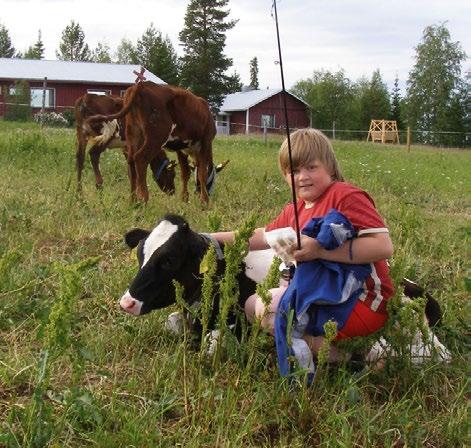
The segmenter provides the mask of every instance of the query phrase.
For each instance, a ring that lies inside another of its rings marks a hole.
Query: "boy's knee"
[[[244,309],[246,316],[250,323],[254,323],[256,319],[260,320],[261,327],[268,332],[273,333],[274,325],[274,313],[271,312],[270,309],[266,309],[264,304],[259,296],[255,294],[251,295],[253,296],[249,296],[244,305]]]
[[[258,297],[256,294],[252,294],[254,295],[249,296],[246,301],[244,305],[244,308],[245,314],[250,323],[254,323],[253,322],[255,318],[255,312],[256,304]]]

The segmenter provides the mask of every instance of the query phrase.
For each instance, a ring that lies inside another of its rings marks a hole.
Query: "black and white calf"
[[[153,310],[164,308],[175,303],[175,289],[173,285],[173,280],[178,281],[184,288],[184,300],[190,305],[194,304],[200,300],[203,277],[200,273],[200,263],[212,241],[208,236],[194,232],[182,217],[174,215],[166,215],[152,231],[140,229],[134,229],[126,233],[125,240],[130,248],[137,248],[139,271],[120,301],[120,305],[123,310],[133,315],[143,315]],[[239,304],[242,308],[247,298],[255,292],[256,284],[253,273],[242,269],[237,278],[240,293]],[[219,307],[217,295],[213,305],[213,314],[210,320],[210,329],[214,328]],[[224,271],[225,265],[221,251],[217,263],[217,275],[221,275]]]
[[[130,248],[137,248],[138,272],[120,301],[121,308],[128,313],[137,316],[146,314],[153,310],[165,308],[175,303],[175,291],[173,280],[178,281],[184,288],[184,300],[190,305],[194,305],[200,300],[203,277],[200,273],[201,261],[210,245],[215,244],[207,235],[194,232],[182,217],[175,215],[166,215],[153,230],[134,229],[126,233],[125,240]],[[237,278],[240,294],[238,304],[243,309],[245,302],[256,290],[256,283],[263,280],[271,264],[274,254],[272,250],[250,252]],[[438,360],[449,361],[451,356],[447,349],[443,346],[430,329],[428,337],[429,342],[425,343],[420,332],[414,335],[411,356],[414,362],[421,362],[432,357],[433,353],[438,354]],[[403,279],[403,302],[424,296],[428,299],[425,311],[427,327],[433,327],[442,319],[439,305],[428,293],[411,281]],[[381,365],[386,356],[395,356],[386,340],[382,337],[373,347],[366,357],[366,361],[374,365]],[[213,309],[208,328],[213,331],[216,321],[219,308],[219,298],[216,294],[213,304]],[[217,276],[224,274],[225,264],[220,247],[217,263]],[[174,316],[174,324],[179,325],[180,316]],[[236,315],[231,315],[229,324],[234,323]]]

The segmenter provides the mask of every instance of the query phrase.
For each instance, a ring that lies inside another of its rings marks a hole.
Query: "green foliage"
[[[32,112],[31,105],[31,93],[28,81],[22,80],[20,81],[16,81],[13,86],[13,91],[9,91],[5,96],[6,101],[8,104],[3,118],[8,121],[18,121],[22,122],[31,120]]]
[[[328,71],[316,71],[311,78],[297,82],[291,90],[291,92],[306,101],[310,106],[311,117],[314,127],[321,129],[332,129],[334,121],[336,128],[345,129],[350,129],[350,107],[353,97],[351,81],[346,77],[344,71],[341,70],[335,73]]]
[[[138,64],[137,58],[136,49],[130,40],[123,38],[120,42],[117,48],[116,57],[116,62],[120,64]]]
[[[399,80],[397,76],[395,77],[393,89],[391,93],[391,108],[390,119],[396,121],[398,130],[403,130],[404,128],[402,118],[402,104],[399,85]]]
[[[85,35],[79,23],[71,19],[71,23],[63,30],[59,47],[59,51],[56,51],[56,56],[59,60],[70,61],[91,61],[91,55],[89,47],[85,42]]]
[[[71,109],[65,109],[61,114],[66,121],[68,127],[73,127],[75,124],[75,115],[73,110]]]
[[[137,42],[136,52],[135,55],[137,63],[141,65],[158,76],[166,82],[172,85],[178,85],[179,81],[179,60],[171,42],[168,36],[163,37],[162,33],[156,30],[152,22]]]
[[[15,49],[12,45],[12,44],[8,29],[2,24],[0,24],[0,57],[5,58],[13,58],[15,55]]]
[[[42,41],[41,30],[39,30],[38,33],[38,38],[35,44],[34,45],[29,47],[23,56],[24,59],[35,59],[39,60],[44,58],[44,52],[45,50],[44,45]]]
[[[202,332],[201,351],[204,355],[206,351],[207,340],[206,336],[208,331],[209,320],[211,316],[214,301],[215,287],[215,276],[217,268],[217,263],[216,250],[212,244],[209,248],[202,261],[200,270],[203,274],[203,282],[201,294],[201,302],[200,311]]]
[[[91,59],[93,62],[102,63],[111,63],[112,61],[110,53],[110,49],[109,45],[105,42],[99,42],[96,47],[91,53]]]
[[[236,25],[236,21],[227,19],[230,11],[224,9],[228,4],[228,0],[191,0],[186,10],[184,26],[179,35],[183,48],[184,54],[182,58],[181,79],[181,84],[197,95],[207,99],[212,109],[217,110],[221,104],[224,96],[227,92],[228,79],[225,73],[232,65],[232,60],[224,55],[225,42],[226,38],[225,33]]]
[[[455,140],[455,144],[459,144],[456,136],[433,134],[426,133],[429,131],[455,131],[462,132],[462,121],[465,115],[463,108],[463,95],[461,73],[461,63],[467,58],[459,42],[453,42],[445,24],[427,26],[424,30],[422,40],[416,48],[416,62],[410,73],[407,83],[407,117],[408,125],[419,132],[416,139],[420,142],[435,144],[440,144],[451,138]]]
[[[226,84],[225,89],[226,87],[226,94],[234,93],[239,92],[241,91],[243,86],[239,75],[235,70],[232,75],[226,76],[225,75]]]
[[[317,356],[317,366],[316,377],[324,369],[329,359],[329,354],[331,345],[337,335],[337,323],[331,319],[330,321],[326,322],[323,327],[325,336],[322,343]]]
[[[359,104],[359,111],[357,128],[364,129],[368,129],[372,119],[387,119],[390,115],[390,105],[389,94],[386,86],[383,81],[379,70],[374,71],[370,81],[364,84],[363,83],[359,83],[356,97]]]
[[[255,57],[250,60],[249,66],[250,74],[250,82],[249,86],[253,89],[257,90],[259,87],[258,75],[259,71],[258,65],[258,61],[257,57]]]
[[[221,340],[227,330],[227,319],[230,311],[234,309],[238,300],[239,294],[237,278],[240,272],[243,260],[248,252],[248,241],[255,228],[255,223],[256,219],[255,215],[251,215],[243,224],[239,230],[235,234],[234,244],[226,244],[224,247],[224,257],[226,265],[225,271],[220,286],[220,302],[218,320],[218,328],[221,332]]]

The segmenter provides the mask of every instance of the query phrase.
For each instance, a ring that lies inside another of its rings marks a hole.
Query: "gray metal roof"
[[[0,79],[4,79],[19,80],[23,79],[31,81],[35,80],[42,81],[46,76],[49,81],[108,84],[134,84],[136,77],[133,71],[139,72],[142,67],[138,65],[103,63],[50,60],[36,60],[5,58],[0,58]],[[164,81],[152,73],[146,70],[144,73],[146,79],[159,84],[166,84]]]
[[[220,109],[220,112],[225,113],[235,111],[242,111],[247,110],[259,103],[283,91],[280,87],[276,89],[254,90],[238,92],[230,94],[225,97]],[[308,106],[306,102],[298,97],[288,92],[286,92],[296,98]]]

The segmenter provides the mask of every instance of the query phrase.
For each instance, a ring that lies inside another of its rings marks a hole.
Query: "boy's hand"
[[[309,237],[305,235],[301,235],[301,249],[297,251],[297,247],[296,242],[292,247],[292,254],[294,258],[297,262],[301,262],[313,260],[319,258],[323,249],[322,247],[316,239]]]

